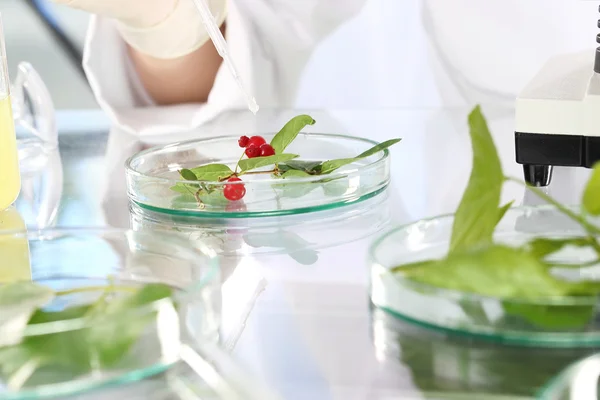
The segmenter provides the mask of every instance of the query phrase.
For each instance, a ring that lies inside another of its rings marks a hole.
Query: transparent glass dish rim
[[[126,161],[126,171],[129,201],[147,210],[165,214],[189,217],[239,219],[297,215],[342,208],[348,205],[362,202],[379,194],[388,186],[390,179],[390,152],[386,149],[354,163],[345,165],[340,169],[329,174],[293,178],[285,181],[267,175],[268,171],[260,174],[244,174],[244,180],[239,182],[210,182],[211,190],[223,192],[226,186],[242,185],[248,194],[239,208],[233,203],[230,209],[224,204],[204,204],[199,208],[196,200],[183,200],[178,207],[173,204],[178,197],[166,189],[179,185],[193,185],[198,183],[184,180],[175,174],[168,176],[160,175],[167,172],[172,173],[181,167],[191,168],[213,162],[231,165],[239,158],[242,151],[238,146],[238,136],[224,135],[186,141],[150,148],[134,155]],[[290,150],[290,153],[300,154],[299,160],[321,160],[351,158],[377,145],[376,141],[347,135],[312,133],[300,133],[291,146],[300,146],[303,150]],[[336,182],[347,191],[332,194],[313,190],[323,185],[323,191]],[[206,158],[195,160],[196,155],[188,155],[198,150],[207,152]],[[209,153],[211,148],[217,153],[225,146],[225,154],[214,156]],[[165,191],[157,197],[152,192],[152,187]],[[276,187],[288,193],[296,193],[288,197],[284,193],[278,194]],[[264,133],[267,140],[276,133]],[[330,151],[329,146],[340,146]],[[170,193],[174,197],[169,201]]]
[[[234,135],[223,135],[200,139],[196,139],[173,143],[165,146],[156,146],[139,152],[127,159],[125,165],[128,174],[135,177],[152,179],[154,181],[172,185],[179,183],[184,184],[193,184],[198,182],[175,179],[172,179],[145,174],[138,171],[134,166],[135,162],[149,155],[160,152],[167,152],[173,149],[181,149],[187,147],[213,143],[222,141],[233,140],[237,141],[239,137]],[[388,158],[390,154],[388,149],[384,149],[381,156],[376,160],[359,168],[347,169],[341,172],[335,172],[327,175],[327,179],[336,179],[346,177],[361,171],[367,171],[378,166]],[[337,134],[317,133],[305,133],[301,132],[298,136],[319,139],[334,139],[347,140],[374,146],[379,143],[369,139],[353,136]],[[258,181],[249,180],[242,182],[220,182],[210,183],[218,186],[242,184],[248,186],[258,182],[262,185],[277,183],[281,183],[280,179],[275,179],[271,178]],[[306,177],[296,178],[288,184],[303,184],[317,182],[323,180],[323,176]],[[264,133],[263,136],[271,136],[275,133]]]
[[[172,301],[184,303],[195,294],[203,288],[211,284],[219,275],[219,265],[217,255],[213,250],[202,244],[194,244],[193,248],[188,242],[175,235],[162,231],[140,232],[127,229],[111,228],[52,228],[32,232],[16,231],[1,231],[0,239],[10,239],[8,238],[46,241],[68,236],[87,236],[116,235],[128,238],[132,236],[160,236],[162,241],[177,247],[178,252],[176,257],[180,259],[193,260],[205,257],[208,261],[209,273],[201,279],[184,288],[179,288],[172,298],[165,298],[133,309],[129,312],[132,317],[150,314],[172,304]],[[25,338],[79,330],[91,327],[93,324],[83,318],[76,318],[63,321],[48,322],[27,326],[23,334]],[[72,277],[58,274],[43,277],[43,280]]]
[[[449,300],[465,300],[474,301],[497,300],[516,302],[527,305],[536,305],[541,306],[545,305],[568,306],[593,306],[598,304],[599,298],[596,296],[578,296],[555,298],[541,298],[533,299],[513,297],[509,298],[502,298],[486,296],[454,290],[441,288],[426,284],[415,282],[400,276],[394,276],[397,281],[417,290],[421,290],[432,296],[445,298]],[[415,221],[392,228],[379,235],[370,246],[368,256],[368,261],[371,269],[375,268],[390,269],[377,256],[378,250],[389,238],[408,230],[423,223],[442,222],[455,218],[455,213],[449,213]],[[525,213],[529,212],[550,211],[557,210],[553,205],[543,205],[541,206],[522,206],[509,209],[507,213],[513,213],[518,212]]]
[[[600,353],[595,353],[572,363],[555,376],[537,392],[537,399],[550,400],[597,400],[596,394],[598,386]],[[585,398],[580,398],[583,393],[587,395]],[[563,396],[567,394],[568,398]]]

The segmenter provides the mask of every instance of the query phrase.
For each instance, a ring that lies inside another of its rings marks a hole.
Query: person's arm
[[[157,105],[167,105],[206,102],[221,63],[221,59],[210,39],[196,6],[192,0],[52,0],[57,3],[84,10],[108,18],[112,21],[127,45],[127,50],[135,70],[148,94]],[[218,24],[224,29],[227,10],[227,0],[207,0],[209,8]]]
[[[158,105],[170,105],[188,103],[205,103],[213,86],[215,78],[222,61],[212,41],[208,41],[198,49],[190,54],[174,59],[159,59],[143,53],[128,45],[129,55],[133,62],[136,71],[147,92]],[[225,23],[220,29],[225,34]]]

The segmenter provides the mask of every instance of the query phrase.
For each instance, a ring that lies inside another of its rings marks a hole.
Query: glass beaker
[[[0,15],[0,120],[0,210],[7,209],[17,198],[21,187],[20,179],[19,164],[14,123],[10,93],[10,83],[8,75],[8,70],[2,22]]]

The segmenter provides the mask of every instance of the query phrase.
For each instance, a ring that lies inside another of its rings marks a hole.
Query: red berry
[[[248,136],[241,136],[238,141],[238,143],[241,148],[245,148],[249,145],[250,139]]]
[[[259,147],[252,145],[250,145],[246,148],[245,153],[248,158],[253,158],[258,157],[261,155],[261,151]]]
[[[248,146],[255,146],[259,148],[260,148],[260,146],[266,143],[266,141],[263,137],[259,136],[253,136],[251,137],[250,137]]]
[[[260,148],[261,153],[260,155],[264,157],[266,156],[270,156],[275,155],[275,151],[273,147],[269,144],[263,144]]]
[[[227,181],[235,184],[226,184],[224,187],[224,194],[225,198],[231,201],[236,201],[241,199],[246,195],[246,190],[244,184],[234,183],[243,181],[237,177],[232,177],[227,180]]]

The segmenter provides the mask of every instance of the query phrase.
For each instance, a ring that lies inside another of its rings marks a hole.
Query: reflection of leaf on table
[[[512,396],[532,396],[551,379],[573,362],[593,352],[593,349],[550,349],[504,346],[472,339],[441,335],[403,322],[384,312],[376,309],[374,314],[378,327],[385,329],[385,340],[390,342],[385,344],[387,356],[400,362],[411,370],[413,381],[421,391],[455,393],[465,393]]]
[[[312,244],[306,241],[296,234],[291,232],[281,230],[270,233],[252,233],[244,235],[244,241],[250,246],[256,248],[266,247],[284,249],[288,255],[302,265],[311,265],[317,262],[318,258],[318,253],[314,250],[312,250],[308,247]]]

